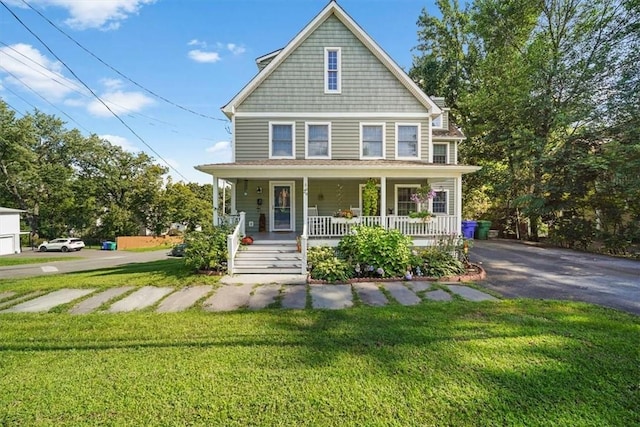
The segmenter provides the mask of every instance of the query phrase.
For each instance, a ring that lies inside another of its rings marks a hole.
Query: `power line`
[[[188,179],[165,159],[137,133],[95,93],[71,68],[36,34],[6,5],[4,1],[0,0],[0,4],[32,35],[77,79],[108,111],[140,141],[171,169],[188,182]]]
[[[48,100],[37,92],[21,79],[1,65],[0,66],[3,70],[21,83],[48,104],[60,112],[81,128],[87,132],[91,133],[88,129],[83,126],[71,116]]]
[[[180,105],[162,96],[138,83],[121,72],[103,60],[81,44],[54,23],[47,17],[38,10],[29,4],[26,0],[22,0],[22,2],[39,15],[43,19],[83,50],[98,61],[125,79],[153,96],[158,98],[171,105],[188,112],[204,118],[226,122],[229,120],[209,116]]]
[[[0,101],[1,101],[18,114],[19,114],[23,117],[25,117],[25,114],[14,107],[9,103],[5,100],[1,98],[0,97]]]
[[[74,87],[64,82],[69,80],[61,74],[47,68],[43,65],[37,62],[28,56],[17,50],[12,46],[0,40],[0,45],[4,46],[47,72],[47,74],[31,66],[15,56],[10,55],[5,51],[5,55],[22,64],[28,68],[42,75],[80,95],[87,98],[93,98],[85,92],[79,90],[78,86]],[[172,123],[149,116],[132,110],[126,107],[113,102],[110,103],[129,112],[127,115],[130,117],[139,116],[165,125],[179,130],[179,126]],[[215,141],[215,139],[202,137],[187,133],[170,130],[174,133],[179,133],[196,138],[209,141]],[[62,81],[58,80],[50,75],[58,76]],[[148,124],[153,126],[153,122]],[[225,126],[226,128],[228,125],[228,121]],[[31,90],[35,92],[32,88]]]

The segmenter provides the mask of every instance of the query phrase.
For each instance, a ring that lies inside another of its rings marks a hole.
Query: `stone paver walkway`
[[[253,287],[252,283],[238,286],[234,285],[226,285],[221,287],[210,297],[203,302],[203,308],[208,311],[230,311],[238,309],[242,307],[248,307],[250,295]]]
[[[281,285],[277,284],[270,284],[257,287],[254,292],[250,297],[248,307],[250,309],[255,310],[264,308],[273,303],[280,292]]]
[[[4,312],[20,312],[24,313],[31,312],[46,312],[57,306],[68,303],[87,295],[95,291],[95,289],[60,289],[60,290],[29,300],[6,309]]]
[[[156,312],[178,312],[186,310],[192,306],[200,299],[204,297],[212,291],[213,287],[208,285],[204,285],[200,286],[186,287],[170,295],[161,302]]]
[[[107,311],[112,313],[121,312],[127,312],[144,309],[153,305],[165,296],[173,291],[173,288],[167,287],[161,287],[145,286],[121,300],[114,303]]]
[[[123,287],[112,288],[99,293],[79,303],[70,310],[70,314],[82,314],[91,313],[107,302],[118,297],[135,288],[131,286]]]
[[[452,293],[470,301],[499,301],[499,299],[476,289],[460,285],[440,285],[440,289],[433,289],[434,285],[428,282],[360,282],[352,284],[329,285],[325,284],[302,285],[282,284],[255,284],[256,278],[244,283],[238,281],[239,285],[222,285],[216,289],[212,286],[206,285],[186,287],[177,291],[171,287],[161,287],[147,286],[140,288],[129,294],[135,287],[125,286],[104,290],[78,303],[68,311],[73,314],[83,314],[93,312],[102,306],[110,305],[106,312],[113,313],[140,310],[152,306],[160,301],[157,312],[177,312],[186,310],[197,305],[198,301],[211,294],[200,306],[207,311],[229,311],[246,308],[253,310],[263,309],[279,299],[282,309],[305,309],[309,298],[313,309],[344,309],[353,306],[353,292],[356,292],[362,304],[372,306],[383,306],[390,303],[381,288],[385,289],[400,305],[416,305],[425,300],[446,302],[452,300]],[[62,289],[49,293],[35,292],[14,298],[10,291],[3,291],[0,296],[6,298],[0,304],[0,313],[19,312],[45,312],[59,305],[66,304],[95,292],[95,289]]]
[[[319,309],[341,309],[353,306],[351,285],[346,284],[344,285],[310,285],[310,291],[313,307]]]
[[[377,284],[370,282],[360,282],[352,284],[361,300],[364,304],[372,306],[383,306],[388,304],[388,300]]]
[[[421,300],[414,292],[409,289],[401,282],[388,282],[382,284],[385,288],[397,302],[401,304],[406,306],[419,304]]]
[[[14,296],[15,294],[15,292],[11,291],[7,291],[5,292],[0,292],[0,300],[2,300],[10,298]]]

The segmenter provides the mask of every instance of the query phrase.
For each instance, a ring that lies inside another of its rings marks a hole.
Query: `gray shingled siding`
[[[318,28],[287,58],[278,67],[236,110],[240,112],[302,112],[306,111],[321,112],[426,112],[426,109],[397,79],[337,18],[331,16]],[[324,94],[324,51],[325,47],[341,47],[342,94]]]
[[[296,152],[296,159],[304,159],[305,153],[305,122],[331,122],[331,143],[332,159],[341,160],[356,160],[360,158],[360,123],[385,123],[386,159],[394,159],[396,139],[396,121],[403,123],[421,123],[421,156],[424,161],[429,160],[429,142],[428,138],[429,128],[428,118],[424,120],[408,119],[364,119],[342,118],[338,119],[298,118],[291,120],[284,118],[277,118],[273,120],[266,118],[255,118],[239,117],[235,119],[236,143],[236,161],[262,160],[269,158],[269,122],[295,122]]]
[[[367,180],[337,180],[309,179],[309,206],[318,206],[319,216],[332,216],[338,209],[359,208],[359,194],[360,184],[364,184]],[[246,233],[250,235],[259,232],[259,218],[261,213],[265,214],[266,228],[269,232],[269,220],[273,204],[270,198],[270,184],[268,180],[247,180],[247,196],[244,195],[244,180],[238,180],[236,187],[236,210],[246,212]],[[386,200],[387,209],[395,209],[395,184],[424,184],[426,180],[406,179],[387,179]],[[434,190],[449,189],[449,215],[455,215],[455,181],[451,179],[432,179],[431,184]],[[294,205],[296,220],[296,233],[302,234],[303,211],[302,188],[302,180],[295,180],[295,200]],[[342,203],[338,199],[338,185],[342,185]],[[257,198],[262,198],[263,203],[258,210]],[[256,190],[258,186],[263,188],[262,194],[257,194]],[[248,225],[253,221],[253,226]]]
[[[443,119],[442,121],[444,130],[449,128],[449,111],[443,111]]]

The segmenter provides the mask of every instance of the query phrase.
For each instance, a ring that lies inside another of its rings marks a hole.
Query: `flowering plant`
[[[426,221],[427,220],[435,216],[435,215],[428,211],[424,210],[425,211],[420,211],[416,212],[412,211],[407,215],[411,218],[420,218]]]
[[[425,203],[429,200],[434,198],[436,194],[434,190],[428,185],[423,185],[416,189],[415,193],[411,194],[410,198],[414,203],[419,204]]]
[[[346,210],[340,210],[336,212],[333,216],[339,218],[345,218],[350,219],[356,216],[353,211],[349,209],[344,209]]]

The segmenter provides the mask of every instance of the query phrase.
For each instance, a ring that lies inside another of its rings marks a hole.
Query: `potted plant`
[[[254,240],[251,236],[246,236],[241,239],[241,244],[244,245],[249,245],[253,244]]]
[[[428,222],[432,219],[431,218],[436,216],[434,214],[426,210],[422,211],[413,212],[409,212],[408,217],[408,222],[411,223]]]
[[[333,216],[332,219],[332,223],[355,223],[359,222],[359,220],[352,210],[348,209],[338,210]]]

